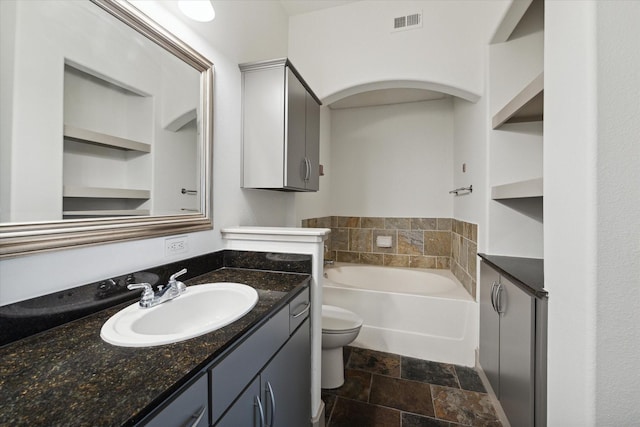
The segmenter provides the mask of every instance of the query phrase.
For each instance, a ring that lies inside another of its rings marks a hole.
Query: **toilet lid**
[[[322,330],[328,332],[337,332],[344,331],[344,332],[362,327],[363,320],[353,312],[338,307],[327,305],[322,305]]]

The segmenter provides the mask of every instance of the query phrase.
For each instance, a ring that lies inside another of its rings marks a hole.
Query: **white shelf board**
[[[64,137],[74,141],[93,144],[111,148],[149,153],[151,150],[151,145],[146,143],[118,137],[92,131],[68,125],[64,125]]]
[[[90,187],[74,186],[63,186],[63,197],[94,198],[109,198],[132,199],[150,199],[150,190],[144,190],[126,189],[114,188]]]
[[[524,198],[543,197],[543,178],[534,178],[536,179],[525,180],[517,182],[495,186],[492,187],[491,192],[491,196],[493,200],[507,199]]]
[[[146,216],[150,215],[149,210],[83,210],[81,211],[63,211],[63,216],[81,216],[85,217],[94,216],[100,217],[113,216]]]
[[[543,117],[544,76],[545,74],[541,73],[515,96],[499,111],[493,116],[492,125],[494,130],[506,123],[541,121]]]
[[[518,0],[511,3],[506,11],[493,36],[490,43],[492,44],[505,42],[507,41],[530,6],[533,0]]]

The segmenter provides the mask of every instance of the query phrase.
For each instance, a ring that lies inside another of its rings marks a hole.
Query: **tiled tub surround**
[[[212,259],[202,258],[180,261],[180,265],[190,265],[196,270],[190,260],[210,265],[208,270],[185,281],[188,286],[203,283],[226,281],[246,283],[258,290],[259,300],[254,309],[241,319],[216,331],[179,343],[147,348],[127,348],[110,345],[100,339],[100,328],[107,319],[130,302],[109,308],[43,332],[0,347],[0,425],[93,425],[108,426],[133,425],[149,413],[174,391],[187,382],[205,366],[227,350],[245,334],[261,324],[286,303],[287,299],[308,283],[310,275],[302,272],[287,272],[286,266],[293,266],[288,262],[272,262],[263,255],[246,253],[258,261],[259,267],[272,271],[246,268],[251,261],[242,254],[225,251],[217,257],[223,264],[215,266]],[[228,263],[240,265],[232,267],[224,265],[226,257]],[[280,272],[273,270],[279,266],[283,267]]]
[[[302,221],[302,227],[315,228],[331,228],[331,233],[327,241],[325,259],[346,262],[399,267],[449,269],[475,299],[476,283],[477,225],[450,218],[416,218],[328,216],[324,217],[306,219]],[[391,247],[378,247],[378,237],[391,237]]]

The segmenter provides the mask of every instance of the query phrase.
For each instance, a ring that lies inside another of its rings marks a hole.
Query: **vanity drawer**
[[[276,314],[263,326],[244,341],[218,364],[210,370],[211,378],[211,390],[212,424],[214,424],[243,390],[259,372],[268,361],[289,338],[289,309],[285,307]]]
[[[208,410],[207,375],[201,375],[194,383],[180,390],[176,394],[177,396],[159,411],[152,415],[150,419],[141,423],[147,427],[178,427],[183,426],[208,427]]]
[[[310,290],[308,286],[289,303],[289,333],[293,334],[297,327],[304,322],[304,320],[308,318],[310,311]]]

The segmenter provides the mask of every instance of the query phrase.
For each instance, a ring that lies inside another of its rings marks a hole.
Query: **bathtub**
[[[360,334],[351,345],[365,348],[439,362],[456,364],[470,367],[475,365],[475,350],[477,346],[478,314],[478,305],[449,270],[396,268],[354,264],[337,263],[324,269],[323,292],[323,303],[348,309],[362,317],[364,321]]]

